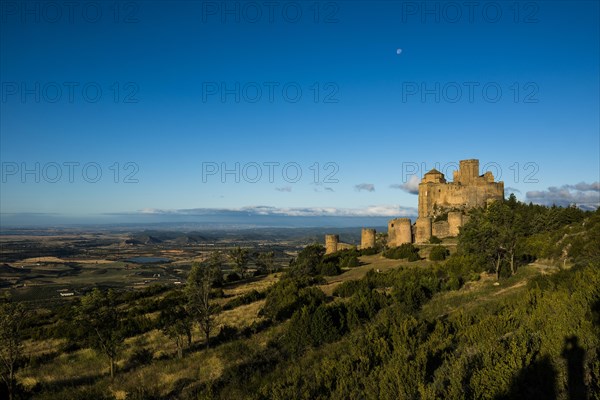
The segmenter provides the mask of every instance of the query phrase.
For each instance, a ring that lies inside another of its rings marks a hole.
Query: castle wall
[[[338,250],[339,239],[339,235],[331,234],[327,234],[329,235],[325,235],[325,244],[326,250],[325,254],[329,254],[334,253]]]
[[[375,229],[363,228],[361,232],[361,249],[364,249],[371,248],[375,247],[375,243],[376,233]]]
[[[449,236],[458,236],[459,232],[459,228],[463,225],[462,218],[462,212],[449,212],[448,214]]]
[[[337,245],[337,251],[349,249],[356,248],[356,246],[355,245],[341,242],[340,241]]]
[[[467,210],[478,207],[486,206],[489,200],[504,199],[504,182],[488,182],[489,176],[488,177],[482,176],[472,181],[468,186],[461,183],[435,183],[431,182],[427,183],[421,183],[419,186],[419,217],[430,217],[438,215],[445,209]]]
[[[440,221],[432,223],[432,234],[440,239],[445,238],[450,236],[449,231],[449,226],[448,221]]]

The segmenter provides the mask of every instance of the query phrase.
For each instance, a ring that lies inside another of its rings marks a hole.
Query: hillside
[[[469,238],[476,235],[479,226],[467,225],[457,240],[449,240],[439,246],[426,245],[419,248],[408,245],[390,249],[345,250],[328,256],[320,245],[306,246],[285,270],[218,284],[211,290],[212,303],[216,308],[208,347],[198,320],[186,314],[192,278],[183,289],[157,285],[133,292],[91,293],[60,308],[38,308],[29,317],[25,331],[24,360],[16,375],[20,392],[28,398],[47,399],[105,398],[128,399],[213,398],[284,399],[411,398],[436,399],[491,398],[597,398],[600,391],[600,260],[597,255],[600,212],[573,215],[549,228],[546,220],[524,232],[519,241],[524,245],[512,274],[508,257],[503,259],[500,272],[478,252],[469,253]],[[108,359],[85,329],[96,317],[112,321],[107,331],[116,342],[115,379],[110,378]],[[189,276],[206,273],[216,258],[193,266]],[[441,261],[429,261],[434,249],[449,248]],[[557,218],[573,211],[534,210]],[[473,219],[495,217],[492,210]],[[406,255],[419,254],[416,261],[407,261]]]

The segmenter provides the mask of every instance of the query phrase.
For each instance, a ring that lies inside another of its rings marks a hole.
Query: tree
[[[311,244],[313,245],[306,246],[290,264],[290,275],[295,276],[302,276],[317,275],[320,271],[320,265],[323,260],[323,257],[325,253],[325,248],[319,244]]]
[[[2,378],[7,386],[10,400],[14,399],[15,385],[15,374],[17,367],[17,363],[22,356],[23,352],[22,341],[22,333],[27,314],[26,308],[20,303],[16,303],[9,299],[4,299],[0,304],[0,360],[2,363]]]
[[[509,263],[511,276],[516,273],[516,263],[517,257],[521,252],[522,244],[525,236],[523,220],[521,214],[513,213],[507,220],[504,225],[499,227],[499,240],[502,247],[505,251],[506,257]]]
[[[267,270],[265,271],[270,274],[274,272],[274,251],[269,251],[271,252],[267,252],[259,253],[257,257],[256,262],[258,268],[263,270]]]
[[[78,312],[78,322],[84,327],[88,341],[92,348],[108,357],[109,361],[110,375],[111,379],[114,379],[115,371],[115,363],[117,358],[121,352],[125,336],[121,328],[120,313],[116,303],[115,293],[111,290],[104,292],[97,288],[90,293],[83,297]]]
[[[188,301],[188,306],[190,314],[195,318],[204,334],[206,339],[206,346],[209,347],[210,334],[214,326],[214,317],[218,310],[218,306],[213,302],[212,295],[212,286],[219,278],[221,274],[221,270],[208,263],[193,263],[186,285],[186,293]]]
[[[498,280],[499,278],[501,269],[503,252],[498,233],[499,225],[493,222],[498,222],[499,218],[494,214],[499,214],[499,202],[494,202],[485,210],[477,210],[472,213],[470,221],[464,226],[459,235],[459,251],[469,254],[473,254],[479,256],[483,262],[488,264],[491,270],[495,272]]]
[[[208,266],[215,271],[213,285],[218,287],[222,286],[223,282],[223,274],[221,273],[223,266],[224,261],[222,253],[218,251],[213,251],[210,255],[207,261]]]
[[[380,250],[381,249],[386,247],[387,245],[388,236],[387,233],[378,233],[380,232],[376,233],[376,248]]]
[[[470,221],[461,231],[459,238],[459,249],[471,254],[479,254],[486,258],[499,279],[503,262],[508,262],[511,276],[516,272],[516,261],[521,252],[523,240],[528,233],[526,207],[520,205],[512,195],[507,202],[495,202],[491,204],[484,210],[478,210],[473,213]]]
[[[189,346],[192,341],[192,320],[185,301],[186,299],[181,291],[177,290],[168,294],[161,302],[161,313],[159,319],[162,332],[170,338],[174,340],[177,348],[178,359],[182,359],[183,351],[186,337]]]
[[[236,271],[240,272],[241,276],[245,277],[249,260],[249,252],[247,249],[243,249],[239,246],[238,246],[229,252],[229,257],[233,263],[235,267]]]

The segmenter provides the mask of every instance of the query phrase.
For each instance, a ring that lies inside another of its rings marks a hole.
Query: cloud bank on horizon
[[[243,224],[247,226],[332,226],[384,225],[388,219],[398,217],[416,218],[418,214],[417,208],[398,205],[385,204],[360,207],[281,207],[263,205],[238,207],[167,209],[149,207],[138,210],[75,216],[52,212],[45,213],[39,212],[0,212],[0,224],[3,228],[19,226],[47,226],[104,224],[108,225],[117,224],[140,223],[183,222],[215,224],[222,220],[225,225],[236,226]],[[524,201],[547,206],[555,205],[565,207],[574,205],[586,211],[593,211],[600,207],[600,182],[580,182],[576,184],[566,184],[559,187],[549,187],[545,190],[526,192]],[[391,186],[409,192],[414,190],[414,180],[409,180],[408,184]],[[514,188],[506,187],[511,192],[519,192]]]
[[[413,207],[403,207],[399,205],[372,205],[361,208],[312,207],[284,207],[262,206],[250,206],[238,208],[203,208],[181,209],[164,209],[146,208],[133,213],[123,213],[122,215],[139,214],[143,215],[190,216],[223,215],[232,215],[234,214],[252,216],[276,216],[299,217],[384,217],[407,216],[417,216],[417,209]]]
[[[586,210],[594,210],[600,207],[600,182],[589,183],[581,182],[574,185],[567,184],[560,187],[550,187],[546,190],[540,191],[530,191],[526,192],[526,197],[528,201],[538,204],[550,206],[555,205],[564,207],[574,205]]]

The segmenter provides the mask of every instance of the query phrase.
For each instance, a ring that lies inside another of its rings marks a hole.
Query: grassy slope
[[[251,354],[262,349],[273,334],[284,328],[285,324],[271,327],[251,337],[206,350],[198,342],[180,361],[175,358],[176,349],[172,341],[157,330],[127,339],[122,359],[119,363],[120,372],[114,383],[110,384],[107,377],[108,370],[106,360],[89,349],[84,349],[64,354],[56,354],[57,341],[29,341],[25,351],[38,357],[48,354],[48,360],[28,366],[19,372],[18,379],[23,386],[30,388],[40,385],[57,391],[59,398],[62,387],[85,385],[106,385],[118,397],[124,398],[126,393],[141,387],[155,394],[164,396],[185,386],[194,387],[199,383],[217,378],[225,367],[243,361],[245,353]],[[499,305],[499,300],[511,296],[517,296],[525,290],[527,281],[540,273],[551,273],[557,269],[536,265],[530,265],[521,268],[515,276],[501,281],[500,285],[496,285],[493,276],[483,273],[479,281],[468,283],[458,291],[440,293],[424,306],[422,312],[424,317],[432,319],[459,310],[489,309]],[[425,260],[410,263],[400,260],[391,260],[378,255],[360,257],[362,265],[346,271],[339,276],[329,277],[321,289],[330,296],[335,287],[344,281],[361,279],[371,268],[384,272],[402,265],[418,266],[431,263]],[[243,328],[261,319],[257,314],[264,304],[263,300],[222,312],[218,318],[218,323]],[[264,290],[277,281],[280,277],[276,274],[225,288],[226,295],[239,296],[251,290]],[[137,350],[142,348],[149,349],[154,359],[147,365],[126,369],[126,360]],[[199,341],[200,333],[196,330],[194,339]]]
[[[467,282],[460,290],[447,292],[442,292],[435,295],[429,302],[425,304],[421,312],[424,317],[428,319],[434,319],[460,310],[465,311],[476,311],[482,309],[488,309],[497,306],[502,299],[514,296],[518,296],[525,292],[528,280],[540,274],[557,272],[558,268],[547,267],[543,268],[535,264],[531,264],[526,266],[521,267],[514,276],[497,282],[493,274],[482,273],[479,281]]]

